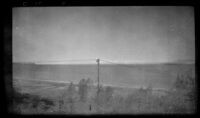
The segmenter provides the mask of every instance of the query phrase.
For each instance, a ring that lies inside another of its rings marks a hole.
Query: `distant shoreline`
[[[18,78],[16,77],[12,79],[17,80],[33,81],[48,82],[58,83],[63,84],[63,83],[66,84],[70,84],[70,81],[60,81],[46,80],[40,80],[36,79],[38,80],[28,79]],[[133,89],[141,89],[139,88],[145,89],[148,87],[144,86],[136,86],[132,87],[134,86],[130,87],[126,86],[122,86],[107,84],[101,84],[102,86],[107,87],[108,86],[116,88],[120,88]],[[167,88],[151,88],[154,90],[161,91],[159,90],[163,91],[167,91]],[[79,84],[75,82],[74,84],[77,85]],[[94,87],[97,83],[94,83],[96,84],[93,84]]]
[[[177,65],[182,64],[195,64],[195,62],[186,62],[188,63],[180,62],[167,62],[165,63],[118,63],[114,64],[108,63],[99,63],[102,65],[175,65],[179,64]],[[26,62],[12,62],[12,64],[25,64],[40,65],[96,65],[96,63],[40,63]]]

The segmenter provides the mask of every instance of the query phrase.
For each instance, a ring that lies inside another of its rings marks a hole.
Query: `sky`
[[[149,63],[172,62],[179,60],[195,60],[195,47],[194,24],[194,12],[193,7],[176,7],[164,6],[160,7],[146,6],[141,7],[139,6],[126,6],[124,7],[23,7],[13,8],[13,29],[12,36],[13,62],[33,62],[48,63],[51,61],[63,62],[63,60],[81,60],[94,59],[98,58],[121,63]]]

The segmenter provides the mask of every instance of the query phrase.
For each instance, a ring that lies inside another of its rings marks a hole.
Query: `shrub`
[[[54,104],[55,103],[51,100],[47,98],[43,98],[37,95],[26,94],[18,92],[19,91],[14,90],[13,101],[13,107],[15,112],[21,113],[28,110],[29,108],[29,110],[34,109],[37,111],[36,109],[38,108],[42,108],[42,109],[46,110],[53,106]]]
[[[85,102],[87,100],[88,92],[88,85],[87,80],[83,79],[81,79],[78,86],[79,86],[79,91],[78,92],[80,97],[80,101]]]

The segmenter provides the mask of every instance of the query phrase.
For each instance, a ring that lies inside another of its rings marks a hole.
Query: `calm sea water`
[[[195,70],[194,64],[169,64],[171,65],[163,64],[153,64],[149,65],[100,65],[100,83],[105,84],[116,86],[135,87],[142,86],[146,86],[150,85],[156,88],[170,88],[172,84],[177,76],[177,74],[182,74],[192,76],[194,76]],[[88,78],[92,79],[95,82],[97,82],[97,65],[92,64],[84,65],[43,65],[31,64],[13,63],[13,78],[29,79],[38,80],[42,80],[63,81],[67,81],[65,82],[71,81],[75,83],[77,83],[83,78],[87,79]]]

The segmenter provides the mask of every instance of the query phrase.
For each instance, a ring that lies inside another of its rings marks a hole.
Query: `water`
[[[115,86],[128,87],[132,87],[149,86],[149,85],[155,88],[170,88],[177,76],[177,74],[181,74],[179,73],[185,74],[194,75],[194,64],[177,64],[175,65],[157,64],[141,65],[137,64],[139,65],[130,65],[126,66],[120,65],[100,65],[100,83],[103,84]],[[13,76],[14,78],[18,78],[36,80],[47,80],[59,82],[72,82],[77,83],[83,78],[87,79],[88,78],[92,79],[96,84],[97,80],[97,65],[93,64],[73,65],[41,65],[31,64],[13,63]]]

